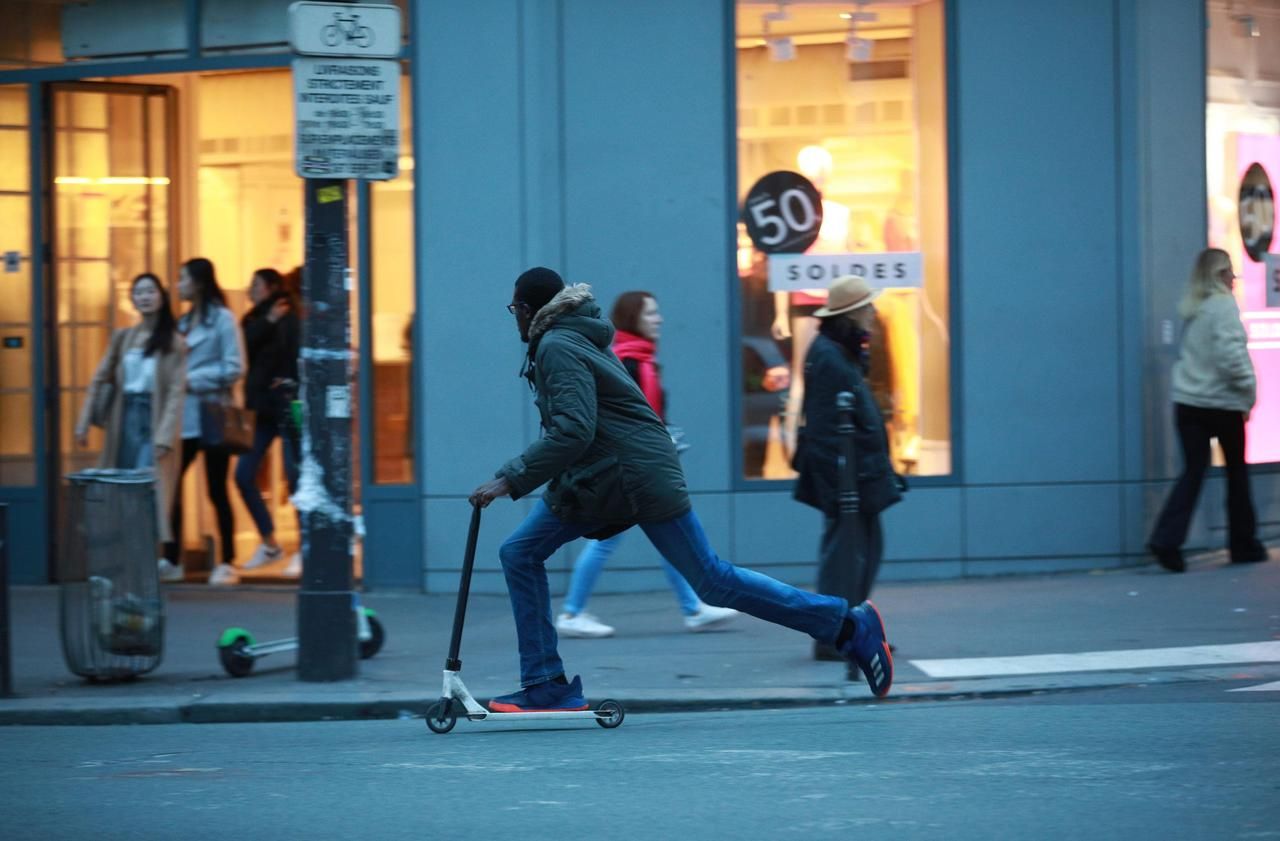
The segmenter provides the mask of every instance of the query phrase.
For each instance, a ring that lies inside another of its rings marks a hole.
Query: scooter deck
[[[615,728],[622,723],[626,713],[621,704],[613,700],[605,700],[596,705],[595,709],[558,711],[500,712],[491,711],[479,704],[467,689],[459,674],[461,668],[460,649],[481,518],[481,507],[473,506],[454,617],[452,633],[443,678],[442,698],[427,712],[427,725],[435,733],[446,733],[451,729],[459,716],[474,721],[505,720],[561,720],[590,719],[606,729]],[[454,715],[453,708],[455,703],[463,705],[462,716]]]

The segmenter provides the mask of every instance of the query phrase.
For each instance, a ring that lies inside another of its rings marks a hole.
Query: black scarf
[[[838,344],[858,366],[864,376],[870,372],[870,333],[864,330],[848,316],[837,316],[821,319],[819,332]]]

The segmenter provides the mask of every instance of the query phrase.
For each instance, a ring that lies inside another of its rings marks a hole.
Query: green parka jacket
[[[615,328],[603,318],[587,284],[567,286],[536,314],[531,325],[528,375],[535,391],[543,433],[524,453],[501,467],[494,476],[506,479],[516,500],[550,481],[544,500],[555,515],[569,522],[600,523],[604,528],[595,534],[610,534],[637,523],[663,521],[687,514],[691,507],[683,474],[669,433],[610,347]]]

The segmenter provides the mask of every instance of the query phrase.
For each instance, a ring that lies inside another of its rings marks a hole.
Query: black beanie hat
[[[557,294],[565,288],[565,284],[559,274],[552,270],[544,267],[535,267],[527,270],[518,277],[515,283],[515,299],[528,305],[531,311],[535,313],[548,303]]]

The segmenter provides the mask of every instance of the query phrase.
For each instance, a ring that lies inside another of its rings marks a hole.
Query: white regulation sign
[[[846,275],[855,275],[864,278],[872,288],[917,288],[923,286],[923,264],[921,252],[887,252],[882,253],[806,254],[771,254],[768,258],[768,287],[770,291],[795,291],[827,288],[834,279]]]
[[[395,60],[298,57],[292,63],[295,97],[295,172],[304,178],[387,180],[397,177],[399,156],[400,64]]]
[[[397,58],[401,50],[401,25],[399,9],[392,5],[379,5],[359,3],[307,2],[303,0],[291,4],[289,11],[289,40],[294,52],[309,55]]]

